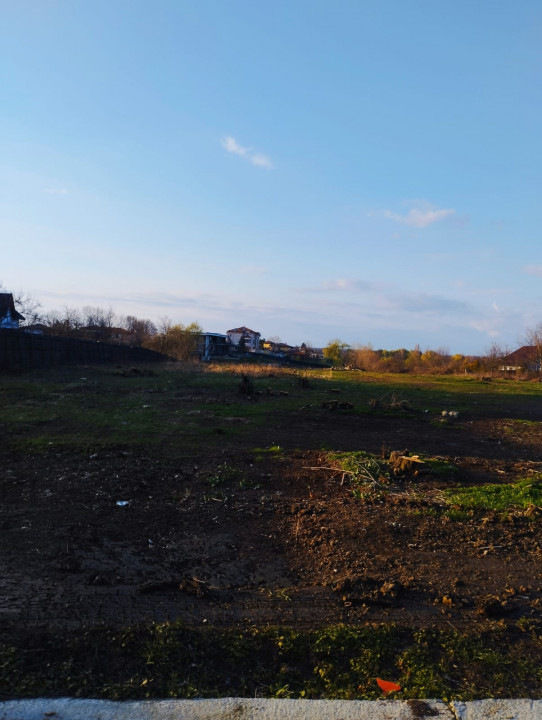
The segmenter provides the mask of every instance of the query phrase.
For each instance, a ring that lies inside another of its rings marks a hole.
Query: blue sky
[[[0,280],[7,289],[31,291],[47,310],[93,305],[156,320],[164,315],[181,323],[197,322],[217,333],[242,324],[290,343],[326,344],[331,338],[388,349],[419,346],[480,354],[493,342],[514,347],[525,329],[542,321],[542,5],[536,0],[509,3],[492,0],[275,0],[271,3],[235,0],[0,0],[0,79],[3,110],[0,119]]]

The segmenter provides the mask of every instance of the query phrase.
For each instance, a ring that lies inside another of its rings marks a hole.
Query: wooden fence
[[[17,330],[0,329],[0,370],[16,371],[67,364],[136,363],[156,362],[171,359],[161,354],[147,349],[85,340],[27,333],[21,329]]]

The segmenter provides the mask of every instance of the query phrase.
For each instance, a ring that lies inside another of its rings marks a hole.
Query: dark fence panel
[[[143,348],[83,340],[27,333],[22,330],[0,329],[0,370],[21,370],[65,364],[83,364],[157,362],[171,359],[159,353]]]

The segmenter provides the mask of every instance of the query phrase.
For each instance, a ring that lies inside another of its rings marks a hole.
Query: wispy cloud
[[[267,273],[267,268],[260,266],[248,264],[239,267],[238,272],[243,275],[259,276],[263,275]]]
[[[542,265],[528,265],[523,268],[523,271],[527,274],[542,277]]]
[[[250,152],[250,148],[246,148],[242,146],[231,136],[226,136],[228,137],[223,138],[222,143],[223,148],[228,152],[244,157]]]
[[[330,293],[334,292],[345,293],[355,293],[375,291],[381,286],[376,283],[361,279],[341,277],[327,280],[315,285],[300,287],[296,288],[298,292],[305,293]]]
[[[454,313],[463,315],[471,311],[470,305],[463,301],[438,295],[426,293],[404,293],[397,296],[392,300],[397,310],[414,313]]]
[[[346,304],[353,303],[348,311],[355,313],[360,301],[352,298],[352,294],[361,294],[370,299],[370,312],[366,307],[363,311],[363,315],[373,314],[381,318],[389,318],[391,323],[400,322],[400,318],[412,316],[425,317],[432,316],[439,317],[444,315],[462,317],[474,311],[469,302],[433,293],[404,290],[385,283],[360,279],[342,278],[325,281],[322,285],[305,288],[304,292],[321,293],[323,303],[333,312],[343,313]],[[344,298],[351,298],[347,302]],[[336,310],[341,307],[341,311]]]
[[[333,290],[346,291],[352,291],[356,292],[369,290],[374,288],[374,284],[368,281],[358,279],[344,278],[339,278],[332,280],[326,281],[323,286],[323,289],[329,291]]]
[[[42,191],[48,194],[62,195],[66,195],[70,193],[69,192],[68,190],[64,188],[46,188]]]
[[[389,210],[384,210],[384,216],[398,223],[418,228],[424,228],[434,223],[445,219],[455,213],[455,209],[446,209],[424,208],[416,207],[409,210],[406,214],[402,215]]]
[[[268,156],[258,153],[250,156],[250,160],[253,165],[267,169],[271,169],[274,167],[272,162]]]
[[[221,144],[226,151],[244,158],[255,166],[265,169],[273,169],[274,165],[270,158],[266,155],[254,151],[253,148],[242,146],[233,136],[227,136],[222,139]]]

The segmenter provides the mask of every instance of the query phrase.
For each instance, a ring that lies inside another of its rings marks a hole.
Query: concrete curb
[[[464,702],[453,702],[452,706],[458,720],[480,720],[484,719],[493,720],[539,720],[542,716],[542,700],[519,699],[511,700],[498,700],[487,699],[478,701]]]
[[[190,700],[158,700],[117,702],[102,700],[60,698],[49,699],[20,700],[0,702],[0,720],[423,720],[427,718],[447,720],[542,720],[542,700],[519,699],[515,700],[483,700],[468,702],[453,702],[450,707],[440,700],[389,700],[367,701],[303,700],[286,700],[234,698]]]

